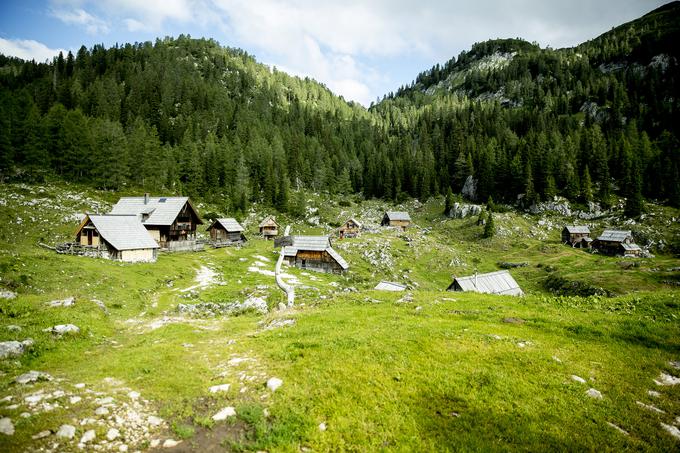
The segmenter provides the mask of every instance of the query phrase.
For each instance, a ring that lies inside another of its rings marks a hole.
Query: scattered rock
[[[14,292],[7,290],[0,290],[0,299],[12,299],[16,298],[17,294]]]
[[[52,376],[44,372],[32,370],[19,376],[15,378],[15,382],[18,384],[24,385],[35,382],[40,381],[52,381]]]
[[[326,424],[322,422],[323,423],[320,423],[318,427],[319,427],[319,430],[323,432],[327,430],[327,428]]]
[[[680,370],[680,361],[669,361],[669,365],[673,368],[677,370]]]
[[[267,381],[266,385],[269,390],[273,392],[277,390],[283,383],[284,382],[280,379],[275,377],[272,377]]]
[[[148,424],[155,427],[160,426],[163,422],[164,421],[160,418],[156,416],[149,416],[147,420]]]
[[[453,207],[447,214],[448,217],[458,219],[462,219],[471,216],[478,216],[483,208],[479,205],[472,204],[454,203]]]
[[[278,320],[274,320],[268,324],[265,328],[265,330],[269,330],[282,327],[290,326],[294,325],[296,321],[293,319],[276,319]]]
[[[56,434],[58,438],[59,437],[70,439],[74,437],[76,429],[74,426],[67,424],[63,424],[59,429]]]
[[[109,429],[106,435],[106,436],[109,441],[112,441],[119,437],[120,433],[120,431],[119,430],[115,428],[110,428],[112,429]]]
[[[19,332],[23,329],[20,326],[16,325],[7,325],[6,328],[8,331],[15,332]]]
[[[582,384],[585,384],[586,382],[586,380],[576,375],[571,375],[571,378],[572,380]]]
[[[228,417],[235,416],[236,414],[234,407],[227,407],[222,409],[214,415],[213,415],[212,419],[215,421],[222,421],[227,419]]]
[[[42,330],[45,332],[49,332],[59,336],[66,334],[77,334],[80,332],[80,328],[72,324],[65,324],[63,325],[58,325]]]
[[[36,434],[31,437],[34,440],[38,440],[49,436],[50,434],[51,436],[51,431],[47,430],[45,430]]]
[[[11,341],[0,342],[0,359],[19,357],[33,346],[34,342],[33,340],[29,338],[21,342],[13,340]]]
[[[552,358],[555,362],[562,363],[561,359],[560,359],[556,356],[552,356]]]
[[[477,182],[471,174],[467,178],[461,191],[462,195],[471,200],[476,200],[477,196]]]
[[[95,411],[95,415],[100,416],[108,415],[109,413],[109,412],[108,408],[102,406],[102,407],[97,408]]]
[[[287,306],[282,302],[281,301],[278,305],[278,309],[279,311],[283,311],[287,309]]]
[[[648,390],[648,395],[655,398],[659,398],[661,396],[660,392],[652,390]]]
[[[629,433],[618,426],[610,422],[606,422],[608,426],[609,426],[616,430],[622,434],[628,436],[629,434]]]
[[[671,435],[677,439],[680,439],[680,429],[674,426],[661,423],[661,426]]]
[[[512,317],[507,317],[502,320],[502,322],[506,323],[515,324],[522,324],[526,321],[522,320],[524,319]]]
[[[675,377],[662,372],[657,380],[654,380],[655,384],[659,386],[671,386],[675,385],[680,384],[680,378]]]
[[[230,384],[222,384],[218,385],[210,386],[209,391],[211,393],[216,393],[225,392],[229,391],[230,387]]]
[[[95,439],[96,435],[96,434],[95,430],[87,430],[81,438],[80,443],[84,444],[89,442]]]
[[[11,419],[7,417],[3,417],[5,418],[0,418],[0,433],[10,436],[14,434],[15,430],[14,426]]]
[[[133,400],[135,400],[139,398],[140,397],[140,393],[135,391],[131,391],[128,393],[128,397]]]
[[[415,306],[415,311],[418,312],[422,310],[424,308],[421,306],[417,306],[416,308]]]
[[[587,392],[586,390],[586,395],[592,398],[599,399],[603,399],[603,396],[600,391],[596,390],[597,389],[590,388]]]
[[[48,306],[52,308],[61,307],[69,307],[74,305],[75,303],[75,299],[74,297],[70,297],[62,300],[54,300],[47,303]]]
[[[664,413],[666,412],[652,405],[650,405],[640,402],[641,401],[636,401],[636,404],[643,408],[651,411],[654,412],[662,414],[666,414]]]
[[[164,443],[163,444],[163,448],[172,448],[180,444],[183,441],[176,441],[172,439],[166,439]]]

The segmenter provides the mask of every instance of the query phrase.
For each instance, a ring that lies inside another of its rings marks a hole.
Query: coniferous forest
[[[52,176],[108,189],[133,187],[155,192],[174,192],[218,202],[229,212],[243,212],[252,200],[267,204],[285,212],[293,208],[292,190],[299,188],[397,200],[460,192],[468,178],[476,184],[475,200],[527,205],[559,195],[580,203],[595,201],[606,207],[618,196],[627,198],[626,212],[633,217],[643,212],[643,198],[680,207],[680,4],[676,1],[574,48],[550,49],[518,39],[491,40],[474,45],[469,51],[418,75],[413,83],[383,97],[368,109],[337,96],[316,81],[294,77],[263,65],[242,50],[222,47],[215,41],[182,36],[107,48],[100,45],[59,56],[48,64],[0,56],[0,173],[5,181],[38,181]]]

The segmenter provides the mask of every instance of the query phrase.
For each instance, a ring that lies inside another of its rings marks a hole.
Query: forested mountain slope
[[[485,199],[489,195],[512,201],[516,195],[524,193],[530,201],[560,193],[571,199],[591,200],[593,196],[607,203],[614,189],[631,197],[640,190],[648,197],[666,200],[675,205],[680,204],[678,135],[680,120],[678,110],[679,88],[679,47],[680,3],[674,2],[575,48],[552,50],[517,39],[493,40],[474,45],[470,51],[420,74],[412,84],[388,96],[371,110],[383,117],[397,133],[409,135],[419,145],[432,150],[442,188],[449,177],[455,190],[461,187],[471,168],[478,181],[478,198]]]
[[[183,36],[108,49],[98,46],[60,57],[50,64],[38,64],[0,56],[0,170],[6,179],[36,179],[48,173],[114,190],[126,185],[153,191],[170,191],[222,201],[226,211],[244,210],[249,200],[270,204],[285,212],[289,207],[289,187],[301,187],[338,193],[362,192],[364,196],[402,199],[406,196],[424,198],[451,190],[458,193],[469,176],[476,184],[475,199],[485,201],[490,195],[497,201],[528,204],[560,194],[574,201],[600,201],[606,206],[616,194],[628,197],[628,213],[635,216],[642,208],[642,196],[680,206],[679,91],[678,31],[680,2],[676,1],[575,48],[552,50],[519,39],[493,40],[474,45],[470,51],[419,75],[413,83],[388,96],[368,110],[336,96],[318,82],[292,77],[263,65],[241,50],[220,47],[215,41]]]

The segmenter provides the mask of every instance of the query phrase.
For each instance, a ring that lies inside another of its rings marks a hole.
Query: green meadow
[[[475,217],[456,220],[442,217],[443,199],[394,206],[353,198],[339,202],[320,195],[308,194],[315,222],[278,218],[295,233],[326,234],[351,215],[370,229],[357,239],[334,240],[333,246],[351,265],[346,275],[329,275],[283,267],[298,289],[294,307],[279,309],[285,298],[272,277],[277,254],[272,244],[257,237],[257,224],[265,212],[255,209],[242,219],[249,239],[246,245],[188,253],[160,253],[157,263],[133,264],[58,254],[39,245],[68,241],[78,223],[76,213],[104,211],[122,195],[61,184],[40,186],[0,185],[0,289],[16,293],[16,298],[0,299],[0,341],[33,339],[34,343],[23,355],[0,360],[0,418],[10,418],[15,433],[0,435],[0,451],[131,451],[161,448],[170,451],[592,451],[670,451],[680,449],[680,385],[673,385],[680,374],[680,260],[670,252],[679,239],[678,210],[649,205],[646,218],[628,227],[615,215],[586,221],[596,233],[608,226],[623,226],[666,246],[651,258],[627,259],[593,254],[560,244],[561,226],[570,221],[558,216],[496,213],[497,235],[483,240]],[[527,264],[509,270],[527,295],[517,298],[445,291],[453,277],[497,270],[502,262]],[[404,233],[376,227],[385,208],[408,209],[417,225]],[[251,298],[264,298],[270,310],[265,315],[252,310],[229,314],[207,310],[186,311],[186,306],[221,307]],[[410,289],[399,293],[372,290],[381,279],[405,283]],[[15,378],[31,370],[47,373],[51,380],[17,384]],[[59,324],[76,324],[81,332],[59,336],[44,330]],[[72,438],[58,436],[61,425],[76,427]],[[72,306],[50,307],[49,302],[74,297]],[[236,412],[220,421],[212,417],[227,406]],[[219,207],[197,203],[200,214],[219,211]],[[283,382],[274,392],[266,384],[273,376]],[[196,280],[205,267],[212,271],[210,278]],[[84,433],[94,430],[94,439],[82,443]]]

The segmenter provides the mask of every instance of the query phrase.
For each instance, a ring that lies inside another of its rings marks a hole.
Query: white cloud
[[[123,22],[126,26],[127,30],[133,32],[140,31],[144,31],[148,29],[147,25],[137,20],[131,18],[127,18],[123,20]]]
[[[105,34],[109,33],[109,25],[104,21],[80,8],[76,8],[71,10],[57,9],[51,11],[52,15],[67,24],[74,25],[78,25],[84,27],[87,33],[91,35]]]
[[[512,2],[492,0],[397,0],[265,0],[49,0],[55,10],[72,12],[61,19],[84,25],[90,31],[105,32],[107,26],[131,33],[154,33],[158,36],[182,32],[216,38],[224,44],[243,48],[264,62],[275,65],[293,74],[315,78],[339,94],[367,105],[374,98],[410,81],[431,64],[446,61],[477,42],[495,38],[519,37],[557,48],[575,45],[645,13],[668,0],[570,0],[516,0]],[[387,67],[400,71],[396,77]]]
[[[51,61],[53,57],[58,55],[60,51],[66,55],[67,51],[60,49],[51,49],[39,42],[34,40],[4,39],[0,38],[0,53],[1,53],[7,56],[12,56],[27,60],[34,60],[37,62]]]

